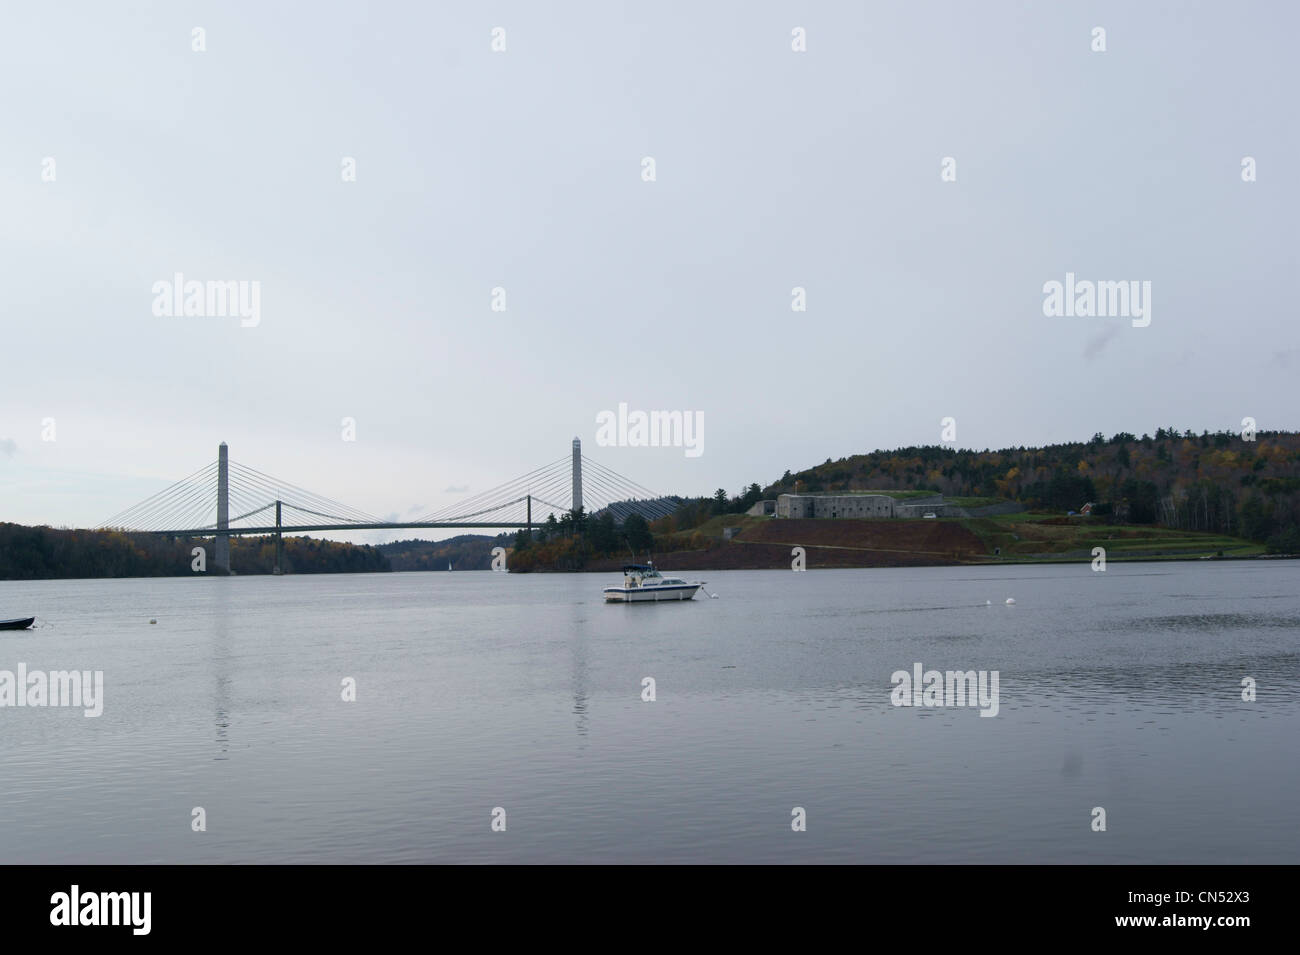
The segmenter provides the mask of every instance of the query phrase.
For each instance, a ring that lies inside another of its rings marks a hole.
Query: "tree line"
[[[620,525],[607,509],[593,517],[580,508],[557,519],[553,513],[532,531],[521,530],[516,533],[509,563],[512,572],[528,572],[536,570],[579,570],[592,558],[624,555],[631,561],[644,561],[655,548],[655,539],[645,518],[637,512],[631,512]]]
[[[0,523],[0,579],[19,580],[27,579],[180,576],[193,576],[199,573],[216,574],[212,538],[183,538],[109,530],[68,529]],[[386,558],[371,546],[294,536],[282,538],[282,572],[303,574],[320,573],[386,572],[391,569]],[[275,566],[274,537],[230,537],[232,571],[239,574],[271,574]],[[202,571],[195,570],[195,547],[203,547]]]

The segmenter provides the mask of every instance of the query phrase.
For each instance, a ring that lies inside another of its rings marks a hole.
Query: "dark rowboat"
[[[35,617],[27,617],[25,618],[17,618],[5,620],[0,620],[0,630],[16,630],[27,629],[33,625]]]

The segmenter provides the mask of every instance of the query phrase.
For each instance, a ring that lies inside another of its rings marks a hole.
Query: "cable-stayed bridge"
[[[286,531],[299,532],[388,529],[531,529],[551,518],[579,512],[596,518],[606,511],[620,524],[634,512],[649,521],[671,514],[680,499],[662,496],[581,454],[580,440],[574,438],[571,454],[488,490],[409,522],[394,522],[328,498],[229,459],[227,444],[221,443],[216,461],[101,523],[98,528],[177,536],[215,538],[214,564],[229,572],[229,537],[244,535],[276,535],[278,568],[281,536]]]

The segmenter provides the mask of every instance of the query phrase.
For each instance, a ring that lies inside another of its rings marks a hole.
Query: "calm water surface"
[[[608,576],[452,573],[0,583],[0,617],[39,614],[39,630],[0,634],[0,669],[102,669],[106,707],[97,720],[72,709],[0,708],[0,862],[41,863],[722,861],[1292,863],[1300,861],[1300,562],[1246,562],[1037,567],[723,572],[702,575],[719,599],[628,607],[601,603]],[[927,668],[1000,671],[1000,712],[891,706],[891,674],[919,662]],[[807,810],[807,832],[790,831],[793,806]],[[1107,810],[1107,832],[1090,830],[1093,806]],[[191,809],[206,809],[207,832],[191,832]],[[506,809],[506,832],[490,831],[493,807]],[[1242,678],[1257,680],[1257,701],[1241,700]],[[341,701],[341,680],[356,679],[357,701]],[[655,679],[657,700],[642,702],[642,678]]]

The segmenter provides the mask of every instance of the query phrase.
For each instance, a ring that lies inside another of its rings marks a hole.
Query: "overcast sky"
[[[0,47],[0,520],[91,526],[215,459],[221,439],[237,461],[365,510],[409,519],[563,457],[576,435],[589,456],[647,486],[670,493],[712,493],[872,448],[939,443],[941,418],[955,417],[959,447],[1043,444],[1158,426],[1299,428],[1300,327],[1296,326],[1298,9],[1293,3],[952,3],[151,3],[7,4]],[[702,414],[703,449],[597,447],[596,415],[619,405]],[[260,319],[154,315],[154,284],[180,273],[187,279],[260,282]],[[1044,316],[1044,282],[1080,279],[1151,282],[1150,319]],[[792,288],[806,288],[807,311],[792,312]],[[1243,182],[1242,157],[1255,159],[1257,182]],[[342,418],[356,419],[356,441],[343,441]],[[943,158],[955,159],[956,182],[941,179]],[[792,50],[794,28],[806,30],[806,53]],[[343,181],[344,156],[355,158],[356,181]],[[493,288],[504,288],[506,311],[492,311]]]

